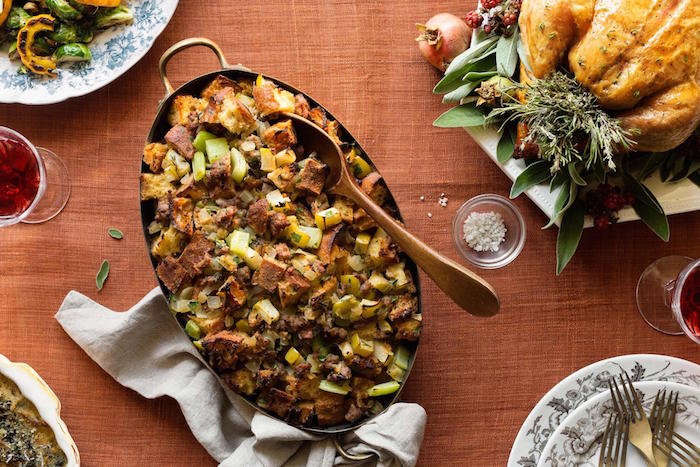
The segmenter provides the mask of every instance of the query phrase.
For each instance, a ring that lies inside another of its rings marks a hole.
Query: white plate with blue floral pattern
[[[155,40],[165,28],[173,15],[178,4],[178,0],[126,0],[122,2],[135,12],[133,23],[113,27],[96,35],[93,41],[88,45],[92,54],[92,61],[62,64],[58,69],[58,76],[54,78],[19,73],[19,62],[10,60],[7,55],[8,44],[0,49],[0,103],[17,103],[33,105],[50,104],[90,93],[108,84],[123,74],[135,64],[148,52]]]
[[[599,465],[600,444],[610,416],[615,412],[609,390],[590,399],[570,414],[551,436],[539,460],[538,467],[595,467]],[[662,390],[678,392],[678,404],[674,427],[674,431],[695,444],[700,446],[700,390],[676,383],[657,381],[634,383],[635,390],[647,414],[649,414],[657,393]],[[645,460],[635,448],[629,444],[626,459],[626,466],[647,466]]]
[[[567,418],[571,414],[579,407],[592,398],[608,391],[607,380],[625,370],[634,382],[649,381],[661,381],[677,383],[696,389],[700,389],[700,365],[673,357],[659,355],[637,354],[610,358],[593,364],[579,370],[567,377],[553,388],[540,400],[524,422],[515,440],[508,462],[508,467],[536,467],[551,436]]]

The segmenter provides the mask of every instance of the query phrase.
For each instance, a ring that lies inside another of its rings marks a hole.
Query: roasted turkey
[[[624,127],[639,131],[635,134],[636,150],[658,152],[673,149],[689,137],[700,121],[700,0],[523,0],[519,23],[524,47],[532,72],[536,78],[545,77],[561,64],[566,64],[579,82],[598,97],[602,106],[621,119]]]

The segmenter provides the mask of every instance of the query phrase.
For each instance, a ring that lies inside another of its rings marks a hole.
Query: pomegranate
[[[443,71],[455,57],[467,49],[470,45],[472,30],[463,20],[454,15],[447,13],[441,13],[432,17],[424,24],[417,24],[420,34],[416,39],[419,43],[419,48],[421,53],[430,64]]]

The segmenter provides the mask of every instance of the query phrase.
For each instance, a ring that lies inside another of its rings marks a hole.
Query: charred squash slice
[[[4,24],[8,17],[12,6],[12,0],[2,0],[2,11],[0,11],[0,27]]]
[[[102,7],[115,7],[120,6],[121,0],[76,0],[76,2],[84,5],[88,5]]]
[[[52,76],[56,76],[56,62],[50,57],[35,54],[32,47],[35,40],[36,34],[46,31],[53,31],[56,22],[55,18],[47,14],[42,14],[30,18],[19,32],[17,39],[17,51],[23,64],[32,72],[38,74]]]

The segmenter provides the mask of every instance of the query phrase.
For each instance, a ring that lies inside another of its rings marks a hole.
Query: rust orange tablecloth
[[[458,259],[449,234],[453,214],[464,200],[484,192],[507,194],[511,183],[463,131],[432,128],[431,121],[445,109],[431,90],[439,76],[421,58],[413,41],[416,21],[423,21],[439,10],[463,14],[474,2],[277,1],[243,2],[183,0],[168,27],[145,58],[125,75],[96,93],[44,108],[0,105],[0,124],[17,129],[38,145],[48,147],[64,158],[72,175],[73,194],[65,211],[53,221],[39,226],[20,225],[0,230],[0,351],[11,359],[30,363],[62,399],[64,416],[87,466],[214,465],[189,432],[176,404],[170,400],[146,400],[115,383],[67,337],[52,317],[68,290],[76,289],[112,308],[127,309],[156,284],[142,235],[138,207],[138,175],[141,150],[163,91],[157,75],[157,59],[168,46],[184,37],[204,35],[220,43],[232,63],[239,62],[298,86],[323,103],[360,140],[386,178],[411,229],[443,253]],[[528,238],[522,255],[506,269],[482,272],[500,293],[503,306],[500,315],[483,321],[459,311],[427,278],[423,277],[424,332],[417,361],[403,398],[424,405],[428,421],[420,465],[505,465],[516,432],[534,404],[553,385],[574,370],[602,358],[625,353],[665,353],[700,363],[700,348],[686,338],[662,336],[647,326],[637,313],[634,295],[636,280],[648,263],[665,254],[700,256],[700,212],[670,217],[671,241],[665,244],[639,222],[615,226],[604,234],[586,230],[578,254],[560,277],[554,276],[556,229],[541,231],[546,218],[525,196],[515,201],[527,220]],[[170,62],[170,77],[181,83],[216,66],[215,57],[205,49],[191,49]],[[97,293],[94,276],[104,258],[109,258],[113,268],[104,289]],[[106,235],[108,227],[120,227],[126,238],[118,242]],[[440,207],[436,200],[443,191],[450,198],[447,208]]]

